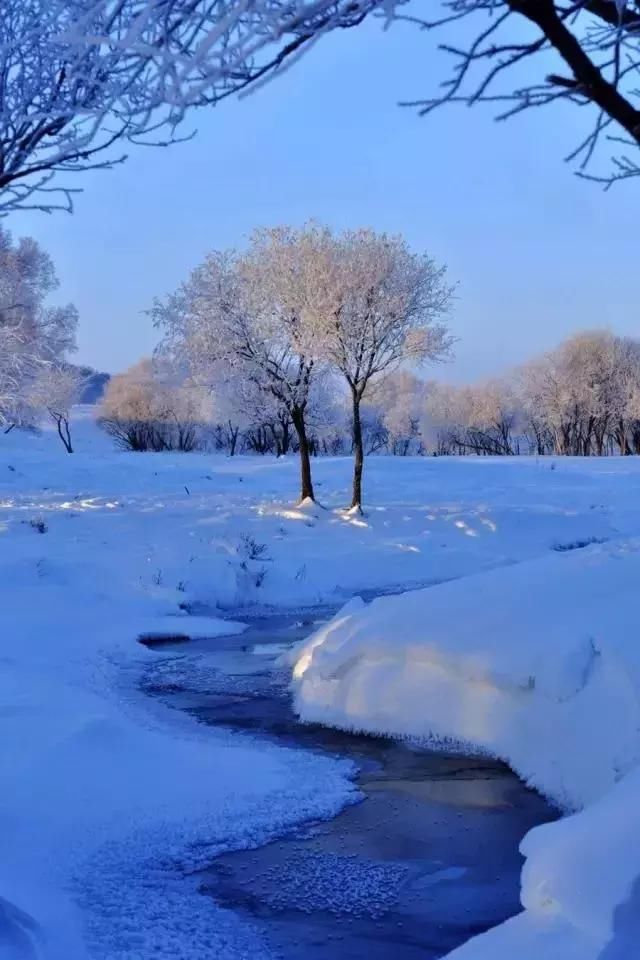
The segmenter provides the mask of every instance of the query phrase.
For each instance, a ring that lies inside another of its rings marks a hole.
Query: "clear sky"
[[[453,107],[424,119],[396,102],[431,94],[444,72],[433,38],[398,23],[386,32],[373,23],[325,38],[303,61],[254,95],[191,115],[199,134],[193,141],[167,149],[132,148],[130,161],[112,171],[79,175],[72,185],[85,187],[74,215],[13,214],[8,228],[35,236],[53,255],[61,281],[60,299],[75,301],[81,313],[78,360],[108,371],[119,371],[151,350],[157,337],[144,312],[154,297],[174,288],[211,248],[239,245],[254,226],[317,219],[339,228],[364,225],[405,234],[411,244],[445,263],[460,288],[450,326],[459,339],[455,362],[437,371],[442,378],[464,380],[494,374],[547,348],[572,331],[596,326],[639,335],[638,308],[637,184],[620,185],[608,193],[574,177],[561,158],[579,137],[582,115],[573,108],[560,112],[538,111],[502,124],[492,122],[490,109]]]

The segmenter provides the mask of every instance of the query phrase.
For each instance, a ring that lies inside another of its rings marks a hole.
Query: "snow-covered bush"
[[[200,427],[205,416],[203,397],[196,387],[171,383],[162,379],[151,360],[145,359],[124,373],[112,378],[107,387],[99,412],[99,423],[121,448],[134,451],[156,451],[175,450],[187,452],[198,448],[201,443]]]

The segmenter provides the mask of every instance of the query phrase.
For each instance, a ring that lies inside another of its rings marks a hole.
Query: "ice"
[[[290,855],[284,862],[271,867],[254,880],[257,890],[262,892],[261,899],[273,910],[292,909],[308,913],[324,911],[337,915],[380,917],[396,901],[399,885],[410,875],[405,865],[386,862],[373,863],[354,855],[340,855],[320,852],[316,853],[306,851]]]

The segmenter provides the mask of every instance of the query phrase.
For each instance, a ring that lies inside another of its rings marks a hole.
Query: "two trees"
[[[185,366],[198,381],[212,384],[221,377],[231,377],[244,383],[288,414],[295,430],[300,457],[301,500],[314,499],[307,421],[315,390],[326,389],[326,380],[337,373],[344,379],[351,399],[354,463],[352,508],[361,509],[364,453],[360,405],[369,387],[404,363],[441,359],[452,345],[442,319],[450,305],[452,291],[445,281],[445,272],[428,257],[412,253],[402,239],[366,230],[337,233],[312,223],[299,229],[283,227],[255,232],[246,251],[211,254],[176,293],[153,307],[154,322],[165,332],[160,353]]]

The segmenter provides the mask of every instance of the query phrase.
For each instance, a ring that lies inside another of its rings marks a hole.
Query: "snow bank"
[[[293,669],[296,706],[303,719],[353,729],[469,745],[506,760],[523,778],[565,808],[583,812],[533,831],[524,839],[523,915],[460,950],[459,957],[540,957],[544,948],[552,958],[593,960],[608,941],[624,942],[630,928],[623,909],[640,871],[640,652],[632,607],[640,578],[640,542],[635,540],[569,551],[365,605],[353,602],[295,651]]]

